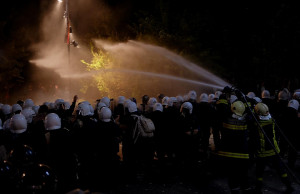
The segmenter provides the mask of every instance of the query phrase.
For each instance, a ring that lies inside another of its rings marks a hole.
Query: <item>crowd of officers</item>
[[[168,164],[172,164],[175,169],[180,169],[184,171],[191,171],[201,162],[209,161],[214,157],[217,164],[227,171],[228,184],[232,193],[246,192],[252,188],[248,180],[248,172],[250,163],[254,161],[256,168],[256,181],[254,189],[257,194],[263,190],[263,175],[265,167],[269,162],[278,170],[280,177],[286,188],[286,192],[293,192],[291,179],[287,174],[287,169],[284,164],[282,158],[288,158],[288,169],[294,169],[297,157],[299,123],[298,108],[299,110],[300,91],[289,91],[285,88],[272,97],[267,89],[257,96],[252,91],[245,95],[239,90],[226,87],[221,91],[217,91],[213,94],[202,93],[198,96],[194,90],[183,96],[169,97],[161,94],[156,97],[143,96],[139,105],[135,98],[127,98],[120,96],[115,100],[104,97],[96,101],[95,107],[87,101],[78,102],[78,98],[76,94],[71,103],[62,99],[58,99],[54,102],[45,102],[41,105],[35,105],[32,99],[20,100],[13,105],[5,104],[0,104],[0,189],[9,193],[66,193],[77,188],[92,191],[99,191],[109,188],[118,182],[135,181],[142,172],[151,177],[153,162],[157,161],[162,172]],[[142,115],[152,120],[155,126],[154,136],[150,138],[140,137],[136,139],[134,135],[137,119],[136,115]],[[209,140],[213,136],[213,143]]]

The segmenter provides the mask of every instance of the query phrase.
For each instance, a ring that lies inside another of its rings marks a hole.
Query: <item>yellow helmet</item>
[[[257,114],[262,116],[266,116],[269,115],[269,109],[267,105],[263,103],[258,103],[254,108],[254,109],[256,113]]]
[[[232,103],[231,107],[231,111],[235,114],[239,116],[242,116],[245,110],[245,106],[243,102],[239,101],[236,101]]]

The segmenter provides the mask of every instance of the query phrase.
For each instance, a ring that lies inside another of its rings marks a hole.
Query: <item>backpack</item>
[[[141,136],[143,138],[152,138],[154,135],[155,127],[153,121],[151,119],[147,118],[142,115],[141,116],[135,115],[131,115],[136,118],[136,124],[134,129],[133,134],[134,143],[136,143],[137,139]]]

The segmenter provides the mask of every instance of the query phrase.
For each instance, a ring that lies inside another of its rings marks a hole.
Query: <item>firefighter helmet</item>
[[[258,103],[254,108],[254,109],[256,113],[257,114],[261,116],[265,116],[269,115],[269,109],[267,105],[263,103]]]
[[[245,107],[244,103],[238,100],[238,101],[233,102],[231,106],[231,111],[235,114],[239,116],[243,116],[243,115],[245,111]]]

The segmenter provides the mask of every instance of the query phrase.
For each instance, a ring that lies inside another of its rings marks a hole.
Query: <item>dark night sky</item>
[[[151,1],[123,0],[104,1],[90,0],[85,0],[86,3],[91,2],[95,3],[94,9],[99,8],[104,4],[110,8],[111,14],[115,18],[110,22],[92,17],[97,15],[95,10],[91,13],[86,10],[82,12],[73,12],[72,17],[74,25],[83,39],[98,37],[112,37],[112,33],[119,36],[113,38],[121,40],[137,38],[137,30],[133,31],[130,27],[145,23],[146,18],[152,18],[154,22],[149,26],[139,29],[141,34],[151,34],[157,44],[166,45],[171,49],[184,54],[196,61],[204,62],[204,66],[210,70],[240,87],[255,90],[256,85],[264,82],[268,88],[277,89],[290,85],[290,89],[295,89],[299,87],[299,73],[295,70],[299,66],[300,40],[300,13],[297,6],[291,3],[262,2],[256,3],[252,1],[234,3],[218,2],[203,2],[183,1],[159,0]],[[15,0],[0,4],[0,82],[4,89],[0,99],[3,100],[5,96],[11,94],[16,87],[24,86],[30,82],[30,73],[33,68],[28,61],[35,53],[30,49],[30,45],[40,40],[39,28],[42,16],[53,1],[32,0],[22,1]],[[174,38],[172,39],[164,39],[156,37],[157,33],[154,29],[158,26]],[[74,11],[80,0],[70,0]],[[97,32],[97,28],[102,30],[102,33]],[[93,21],[93,24],[84,21]]]

